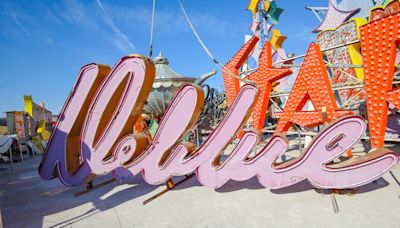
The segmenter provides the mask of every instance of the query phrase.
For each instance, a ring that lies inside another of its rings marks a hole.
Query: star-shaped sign
[[[358,9],[347,11],[339,10],[336,6],[336,0],[329,0],[329,4],[326,16],[319,26],[314,30],[315,33],[321,31],[332,29],[335,29],[342,24],[352,16],[360,10]]]
[[[277,69],[272,67],[272,52],[271,43],[267,42],[264,45],[264,46],[260,56],[258,69],[250,75],[248,77],[249,80],[254,81],[257,86],[259,90],[259,96],[256,104],[251,115],[255,127],[257,127],[260,131],[263,127],[265,117],[269,102],[271,92],[273,87],[272,83],[282,78],[291,74],[293,72],[287,68]]]
[[[259,91],[259,95],[251,116],[255,127],[257,127],[260,131],[263,127],[269,100],[270,94],[272,90],[272,83],[292,73],[292,70],[286,68],[282,69],[277,69],[272,67],[272,49],[270,43],[266,42],[261,53],[260,58],[259,65],[256,71],[249,75],[248,79],[254,81],[257,86]],[[231,104],[236,96],[240,88],[240,84],[238,79],[231,77],[226,70],[228,70],[238,76],[238,72],[243,63],[245,62],[252,50],[258,42],[259,38],[255,36],[253,36],[235,55],[224,67],[225,71],[223,71],[224,82],[227,95],[228,104]]]

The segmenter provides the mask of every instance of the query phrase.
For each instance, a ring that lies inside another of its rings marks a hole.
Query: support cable
[[[201,46],[211,60],[224,71],[230,76],[235,78],[245,83],[252,84],[254,85],[254,82],[250,80],[246,79],[244,79],[236,75],[232,72],[227,69],[215,58],[207,47],[204,43],[194,27],[183,5],[182,0],[178,0],[182,13],[183,13],[186,20],[192,31],[196,37]]]
[[[152,58],[153,48],[153,38],[154,30],[155,14],[155,10],[156,0],[153,0],[152,17],[151,26],[150,43],[149,53],[149,57]]]

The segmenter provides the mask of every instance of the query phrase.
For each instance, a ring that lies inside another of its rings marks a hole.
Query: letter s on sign
[[[92,64],[82,67],[77,82],[71,94],[67,100],[62,110],[39,167],[39,173],[42,178],[49,179],[58,176],[65,185],[72,186],[78,185],[90,177],[90,173],[99,174],[111,171],[131,158],[134,153],[127,155],[119,152],[117,144],[122,137],[130,133],[132,127],[141,111],[153,84],[155,73],[154,65],[148,60],[140,56],[134,55],[122,58],[113,68],[111,73],[108,66]],[[112,154],[112,159],[106,159]]]

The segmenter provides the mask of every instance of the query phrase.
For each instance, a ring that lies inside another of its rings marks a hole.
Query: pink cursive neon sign
[[[98,175],[113,172],[115,177],[121,179],[141,173],[146,181],[151,184],[158,184],[166,181],[172,176],[189,174],[194,172],[201,183],[214,188],[220,187],[229,180],[246,180],[256,175],[263,186],[273,189],[289,186],[307,178],[317,188],[347,188],[359,186],[378,178],[399,163],[397,155],[387,149],[378,149],[366,155],[342,163],[328,164],[332,160],[348,150],[359,140],[366,127],[364,122],[360,117],[346,116],[332,123],[316,136],[303,155],[293,160],[280,164],[276,163],[276,158],[286,151],[287,142],[284,136],[274,135],[255,157],[249,159],[248,155],[259,142],[258,134],[250,131],[245,133],[226,160],[221,165],[218,158],[240,131],[250,115],[258,96],[258,89],[252,85],[242,86],[223,119],[203,144],[198,148],[188,142],[182,142],[183,137],[194,125],[200,114],[204,99],[203,89],[194,85],[184,86],[171,103],[161,121],[152,143],[148,145],[143,135],[130,133],[133,126],[141,111],[149,93],[154,79],[154,64],[149,60],[137,55],[123,57],[111,70],[104,66],[92,64],[83,67],[79,74],[77,83],[62,110],[54,132],[53,131],[38,171],[43,179],[50,179],[58,176],[63,184],[71,186],[78,185]]]

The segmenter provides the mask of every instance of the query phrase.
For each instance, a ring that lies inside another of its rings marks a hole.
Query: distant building
[[[8,131],[7,120],[6,118],[0,118],[0,135],[8,135]]]
[[[27,97],[25,94],[24,99],[24,104],[25,112],[30,114],[29,115],[33,118],[33,120],[37,123],[42,120],[43,120],[47,123],[51,123],[52,121],[52,112],[45,108],[44,102],[39,102],[41,103],[37,104],[32,100],[32,96],[28,95]]]
[[[5,113],[7,114],[6,115],[8,134],[12,135],[16,134],[19,137],[25,138],[30,135],[31,136],[37,135],[36,134],[36,124],[30,116],[25,114],[25,112],[21,111],[9,111]]]
[[[59,115],[54,115],[53,113],[52,117],[52,121],[50,122],[55,123],[57,120]]]

